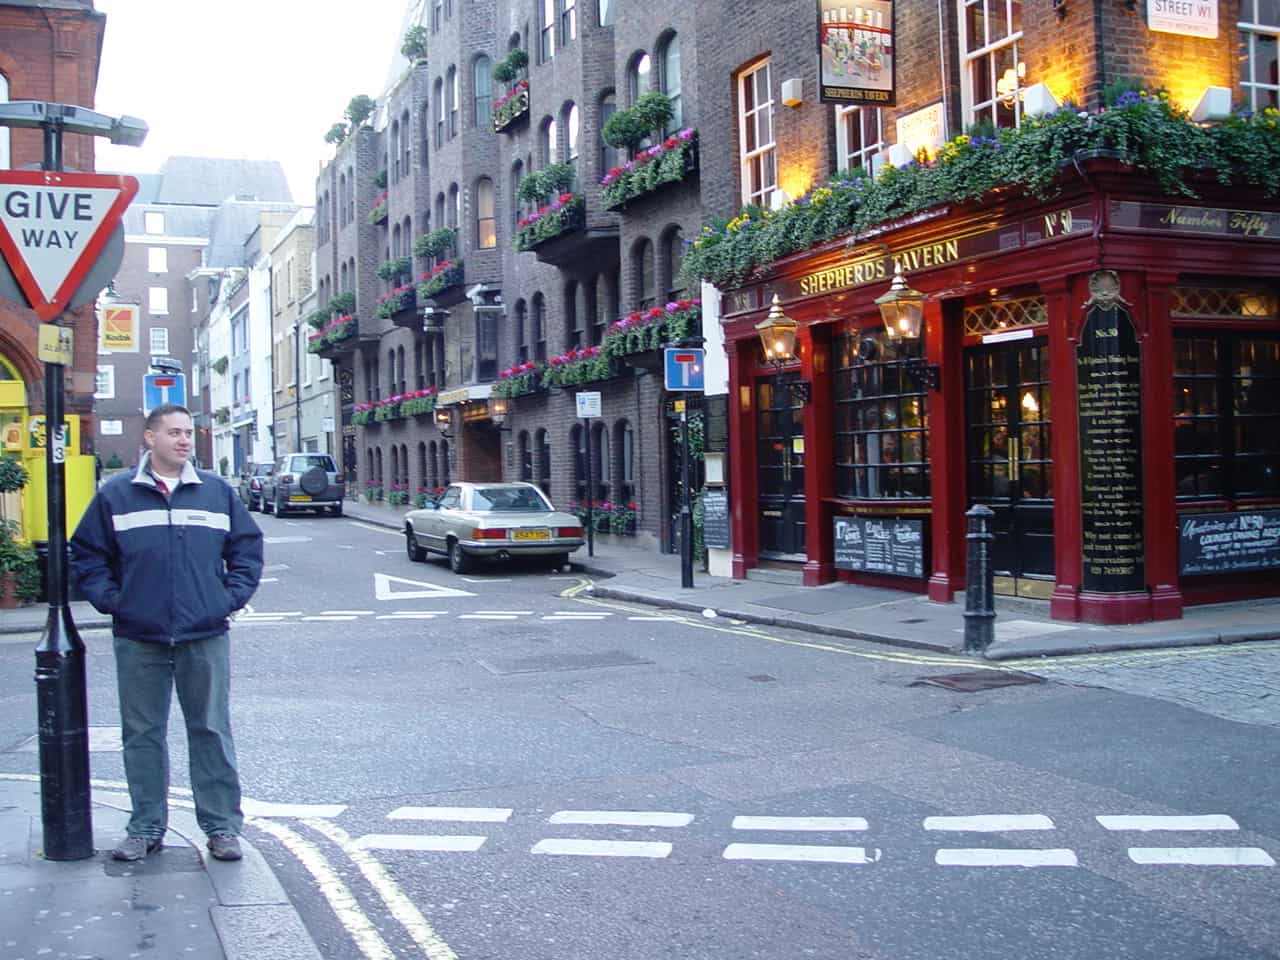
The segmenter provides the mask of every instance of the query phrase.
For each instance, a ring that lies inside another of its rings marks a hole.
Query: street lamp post
[[[62,363],[45,362],[45,391],[48,553],[46,577],[49,611],[41,639],[35,650],[44,856],[55,861],[86,859],[94,854],[90,802],[84,647],[69,607],[66,561],[65,496],[64,377]],[[116,144],[140,146],[148,131],[145,123],[133,117],[112,118],[81,107],[55,103],[20,101],[0,105],[0,126],[42,129],[43,138],[43,171],[63,171],[63,135],[67,132],[106,137]]]

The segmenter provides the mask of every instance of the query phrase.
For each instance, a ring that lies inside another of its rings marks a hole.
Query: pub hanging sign
[[[890,0],[818,0],[819,91],[821,101],[854,105],[892,106],[895,102],[894,3]]]

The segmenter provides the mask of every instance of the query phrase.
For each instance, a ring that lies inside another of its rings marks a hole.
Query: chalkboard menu
[[[920,520],[845,516],[834,518],[834,565],[838,569],[920,578],[924,577],[924,522]]]
[[[1095,301],[1088,309],[1076,355],[1081,484],[1083,590],[1110,593],[1139,591],[1145,587],[1145,555],[1142,500],[1141,360],[1135,327],[1127,308],[1117,299]]]
[[[707,489],[702,497],[703,517],[703,540],[706,547],[728,548],[730,544],[729,507],[727,492],[722,489]]]
[[[1179,572],[1183,575],[1211,574],[1266,569],[1280,569],[1280,509],[1217,514],[1203,514],[1181,517],[1179,523]]]

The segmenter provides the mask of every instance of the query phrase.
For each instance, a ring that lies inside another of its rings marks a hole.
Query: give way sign
[[[0,170],[0,251],[33,310],[41,320],[50,321],[62,313],[101,253],[137,191],[138,183],[134,177],[45,171],[20,171]]]

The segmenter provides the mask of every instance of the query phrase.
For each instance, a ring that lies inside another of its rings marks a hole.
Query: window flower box
[[[616,369],[608,357],[604,355],[599,346],[571,350],[548,360],[543,376],[543,385],[565,387],[605,380],[615,375]]]
[[[400,416],[406,417],[432,414],[435,410],[437,389],[433,387],[430,387],[411,392],[404,395],[400,403]]]
[[[369,213],[368,218],[369,223],[376,225],[385,223],[388,218],[388,192],[384,190],[375,201]]]
[[[513,242],[514,248],[519,252],[530,251],[540,244],[574,230],[582,228],[585,223],[585,200],[581,194],[561,193],[552,204],[540,207],[536,212],[519,220]]]
[[[446,260],[420,275],[417,290],[418,301],[423,301],[435,297],[449,288],[462,283],[464,279],[463,262]]]
[[[356,306],[355,293],[348,291],[332,296],[327,306],[332,316],[337,317],[343,315],[354,315]]]
[[[357,331],[357,325],[355,319],[348,315],[340,315],[316,333],[309,336],[307,350],[311,353],[318,353],[327,348],[336,345],[353,337]]]
[[[399,257],[395,257],[383,262],[377,269],[376,273],[379,278],[388,281],[393,281],[412,273],[412,256],[406,255]]]
[[[390,506],[399,506],[407,504],[409,498],[408,485],[404,484],[392,483],[387,491],[387,501]]]
[[[375,308],[375,316],[382,319],[387,319],[402,311],[411,310],[416,306],[416,293],[414,285],[407,284],[398,287],[382,297]]]
[[[701,331],[701,314],[700,299],[670,301],[664,306],[634,312],[612,323],[601,342],[602,352],[611,359],[619,359],[659,349]]]
[[[546,365],[532,361],[528,361],[501,371],[491,389],[491,395],[508,398],[514,398],[535,393],[543,389],[543,377]]]
[[[698,168],[698,134],[693,128],[685,128],[662,142],[639,152],[635,158],[618,167],[611,168],[601,180],[602,189],[601,198],[605,209],[620,210],[633,200],[651,193],[668,184],[682,181]]]
[[[527,80],[517,80],[508,92],[494,101],[491,108],[494,133],[501,132],[512,126],[519,120],[528,116],[530,103],[529,96],[529,85]]]

